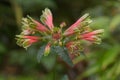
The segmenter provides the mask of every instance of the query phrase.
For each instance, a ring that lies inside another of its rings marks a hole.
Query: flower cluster
[[[22,32],[18,35],[16,36],[17,42],[18,45],[24,47],[24,48],[28,48],[30,46],[34,43],[39,42],[44,42],[46,46],[44,50],[44,55],[47,56],[50,52],[52,46],[60,46],[65,48],[69,51],[67,52],[76,56],[78,56],[83,49],[84,46],[82,44],[83,41],[86,41],[98,44],[101,40],[101,33],[105,32],[104,31],[103,29],[96,30],[92,30],[89,25],[92,21],[89,16],[89,14],[86,14],[84,15],[80,18],[73,24],[67,29],[65,31],[64,28],[66,25],[66,23],[65,22],[61,23],[58,27],[55,27],[53,23],[53,19],[51,11],[47,8],[43,11],[43,13],[40,18],[41,22],[39,22],[28,16],[27,18],[23,18],[22,21]]]

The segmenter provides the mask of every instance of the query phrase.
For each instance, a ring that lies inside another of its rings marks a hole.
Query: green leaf
[[[99,71],[100,69],[99,65],[100,66],[98,63],[90,67],[84,72],[79,76],[75,79],[78,80],[80,80],[85,77],[89,76]]]
[[[5,53],[3,52],[7,51],[5,46],[1,43],[0,44],[0,54]]]
[[[45,48],[45,45],[41,46],[38,52],[37,57],[38,62],[40,62],[42,56],[43,56]]]
[[[114,78],[116,69],[118,65],[118,63],[115,63],[113,66],[106,71],[106,76],[105,76],[107,80],[111,80],[109,79],[114,80],[116,79],[112,79],[111,78],[112,75],[112,78]],[[103,74],[103,76],[104,76],[104,75]]]
[[[120,23],[120,15],[115,15],[117,16],[114,16],[110,24],[110,31],[116,30],[115,29]]]
[[[52,54],[48,55],[50,56],[44,57],[43,57],[41,61],[42,65],[46,68],[44,69],[47,69],[47,71],[51,71],[54,67],[56,62],[56,55]]]
[[[100,67],[99,68],[99,64],[95,64],[95,65],[88,69],[84,74],[88,75],[93,74],[98,71],[99,71]]]
[[[102,68],[106,68],[107,66],[113,62],[114,62],[115,59],[119,53],[119,48],[120,46],[116,44],[115,46],[110,49],[107,53],[105,53],[102,59]]]
[[[66,75],[64,75],[61,80],[69,80],[68,76]]]
[[[35,46],[31,46],[27,48],[27,53],[32,56],[33,55],[37,55],[35,53],[39,52],[37,50],[39,49]]]
[[[54,49],[57,54],[68,64],[72,67],[73,65],[72,61],[69,56],[67,50],[68,49],[65,49],[59,46],[55,46]]]
[[[109,25],[109,18],[104,16],[99,17],[95,18],[94,18],[92,23],[90,24],[93,29],[96,29],[101,28],[106,30],[106,29],[110,27],[108,27]]]
[[[80,62],[81,61],[86,59],[86,60],[91,58],[95,55],[89,54],[85,54],[84,52],[80,52],[80,56],[79,56],[74,59],[73,60],[73,64],[76,64]]]
[[[84,51],[80,51],[80,55],[81,55],[87,58],[86,53],[85,55]]]
[[[120,59],[118,63],[117,62],[117,67],[115,73],[118,77],[120,74]]]
[[[104,29],[105,31],[104,30],[104,35],[101,37],[105,38],[109,37],[110,33],[109,32],[109,23],[110,21],[108,17],[102,16],[100,17],[94,18],[92,23],[89,25],[93,28],[91,29]]]

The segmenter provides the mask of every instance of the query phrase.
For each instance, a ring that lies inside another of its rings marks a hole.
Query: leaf
[[[120,23],[120,15],[115,15],[117,16],[114,16],[110,24],[110,31],[116,30],[115,29]]]
[[[109,25],[109,18],[104,16],[99,17],[95,18],[94,18],[92,23],[90,24],[93,29],[96,29],[101,28],[106,30],[106,29],[110,27],[108,27]],[[106,27],[105,28],[105,26],[106,26]]]
[[[7,52],[6,48],[7,49],[1,42],[0,44],[0,54],[5,53],[6,50]]]
[[[43,56],[45,48],[45,45],[41,46],[37,54],[37,59],[39,63],[40,61],[42,56]]]
[[[91,67],[87,69],[89,70],[86,70],[83,74],[84,76],[88,76],[93,74],[99,71],[100,67],[99,69],[99,64],[96,64]]]
[[[72,67],[73,67],[73,65],[72,61],[69,56],[67,50],[59,46],[55,46],[54,49],[57,54],[68,64]]]
[[[76,64],[85,59],[86,59],[86,60],[91,58],[95,55],[90,54],[86,54],[83,52],[81,52],[80,55],[81,56],[79,56],[74,59],[73,60],[73,64]]]
[[[80,54],[83,56],[87,58],[86,53],[85,55],[84,51],[80,51]]]
[[[68,76],[66,75],[64,75],[61,80],[69,80]]]
[[[114,62],[115,59],[119,53],[119,48],[120,46],[116,44],[115,46],[110,49],[107,53],[105,53],[102,59],[102,68],[106,68],[107,66],[113,62]]]
[[[117,66],[115,74],[118,76],[120,75],[120,60],[117,64]]]
[[[55,65],[56,61],[56,55],[52,54],[48,55],[50,56],[44,57],[43,57],[41,61],[42,65],[46,68],[44,69],[48,69],[46,70],[49,71],[53,69]]]
[[[37,49],[38,50],[36,46],[31,46],[27,48],[27,53],[32,56],[37,54],[34,53],[37,53]]]
[[[101,16],[101,17],[94,18],[92,23],[89,25],[94,29],[100,29],[98,28],[102,29],[106,30],[104,31],[104,35],[102,37],[104,38],[109,37],[110,33],[109,32],[109,23],[110,21],[108,17]]]
[[[107,80],[111,80],[109,79],[114,80],[116,79],[111,79],[111,75],[112,77],[113,78],[116,74],[115,73],[117,66],[118,68],[118,63],[115,63],[114,65],[107,70],[106,71],[105,75],[102,76],[105,76]]]
[[[75,80],[80,80],[85,77],[89,76],[99,71],[100,69],[99,65],[100,66],[98,63],[90,67],[84,72],[78,76]]]

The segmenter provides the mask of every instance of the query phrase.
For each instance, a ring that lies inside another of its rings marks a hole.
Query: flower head
[[[42,21],[40,22],[28,16],[27,18],[23,18],[22,21],[22,31],[19,36],[18,34],[16,37],[18,45],[24,47],[24,48],[28,48],[30,46],[34,43],[39,42],[44,43],[42,44],[47,46],[41,48],[43,49],[40,50],[44,50],[44,56],[46,56],[50,53],[51,47],[57,47],[54,49],[59,49],[61,50],[53,50],[57,52],[59,51],[63,51],[62,52],[60,55],[60,56],[67,55],[65,54],[61,55],[65,49],[66,50],[68,51],[64,51],[70,53],[70,56],[76,56],[80,55],[81,51],[85,50],[84,49],[83,40],[88,41],[94,43],[100,43],[101,39],[101,35],[104,31],[103,29],[93,30],[91,29],[90,24],[92,21],[89,16],[89,14],[86,14],[84,15],[80,18],[73,24],[67,29],[65,30],[63,29],[66,24],[65,22],[61,23],[60,26],[56,27],[54,26],[53,21],[53,17],[51,12],[47,7],[43,12],[43,13],[40,19]],[[62,50],[63,47],[64,50]],[[63,59],[66,60],[68,59]]]

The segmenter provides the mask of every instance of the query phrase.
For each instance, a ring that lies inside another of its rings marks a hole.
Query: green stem
[[[57,63],[57,55],[55,55],[55,63],[53,75],[53,80],[56,80],[56,75]]]

